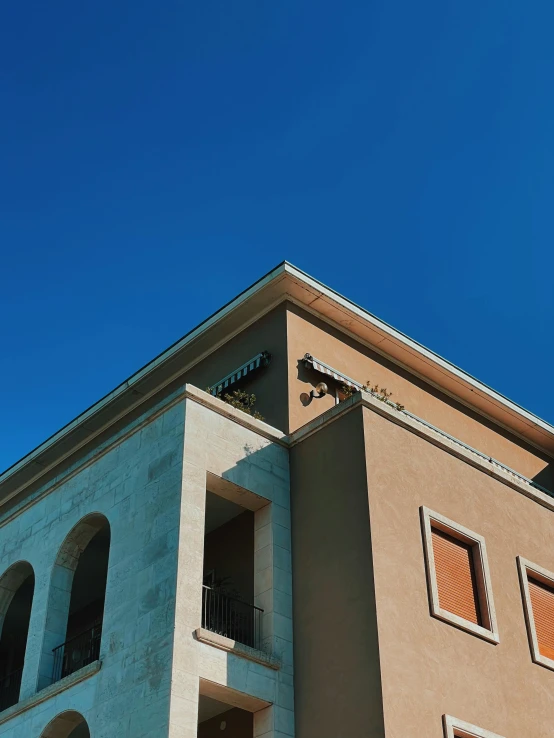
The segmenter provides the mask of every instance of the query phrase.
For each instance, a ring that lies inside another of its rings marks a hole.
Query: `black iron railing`
[[[54,683],[85,666],[99,659],[102,624],[98,623],[91,628],[77,636],[70,639],[65,643],[53,649],[54,660],[52,682]]]
[[[240,600],[229,596],[219,591],[203,585],[202,618],[202,627],[213,632],[224,636],[243,644],[259,650],[262,648],[262,622],[263,610]]]
[[[0,677],[0,711],[4,710],[14,705],[19,701],[19,697],[23,670],[23,666],[19,669],[14,671],[4,677]]]

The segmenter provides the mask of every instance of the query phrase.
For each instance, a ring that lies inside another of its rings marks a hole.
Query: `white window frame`
[[[444,732],[445,738],[504,738],[499,735],[448,715],[444,715],[443,718]]]
[[[533,662],[541,665],[549,669],[554,671],[554,660],[544,656],[540,653],[529,588],[528,575],[540,582],[554,588],[554,574],[540,566],[518,555],[517,561],[523,600],[525,617]]]
[[[491,579],[484,537],[445,517],[423,506],[420,508],[427,580],[431,612],[433,616],[494,644],[498,644],[500,639],[498,629],[492,590]],[[472,546],[480,610],[484,625],[480,626],[465,619],[440,607],[433,546],[432,541],[432,531],[433,527],[446,533]]]

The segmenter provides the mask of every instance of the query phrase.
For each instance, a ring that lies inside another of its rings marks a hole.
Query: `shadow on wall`
[[[538,474],[533,477],[533,481],[546,489],[551,491],[552,496],[554,496],[554,464],[547,464]]]
[[[300,403],[305,407],[315,402],[323,400],[323,404],[318,407],[318,413],[323,412],[335,403],[335,396],[339,383],[335,381],[332,377],[326,377],[316,371],[312,368],[306,366],[306,362],[300,358],[297,363],[297,379],[304,384],[309,385],[315,391],[317,385],[323,382],[328,386],[329,391],[326,396],[318,397],[313,397],[307,392],[302,392],[299,396]],[[325,401],[322,397],[326,397]]]
[[[83,723],[76,727],[70,734],[69,738],[90,738],[90,734],[87,723]]]

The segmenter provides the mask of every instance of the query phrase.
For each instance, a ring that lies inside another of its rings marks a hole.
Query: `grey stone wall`
[[[184,404],[180,402],[153,417],[143,417],[97,457],[93,454],[81,468],[73,470],[66,480],[57,480],[50,490],[40,490],[36,502],[0,528],[0,575],[18,560],[28,561],[34,569],[36,580],[21,696],[32,701],[38,687],[47,685],[39,678],[41,655],[45,645],[48,602],[52,594],[52,578],[55,560],[70,531],[87,515],[98,512],[107,518],[112,531],[100,658],[103,666],[96,674],[0,724],[0,735],[9,738],[38,738],[45,727],[56,715],[70,709],[83,713],[95,738],[161,738],[168,733],[170,681],[175,601],[175,588],[182,471]]]

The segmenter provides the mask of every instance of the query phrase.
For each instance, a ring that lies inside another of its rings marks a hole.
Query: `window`
[[[431,611],[434,616],[494,643],[499,642],[485,542],[481,536],[440,515],[422,507],[421,512],[427,574]]]
[[[443,715],[444,732],[445,738],[503,738],[497,734],[470,724],[447,715]]]
[[[554,670],[554,574],[533,563],[521,557],[517,558],[522,590],[525,614],[533,661]]]

